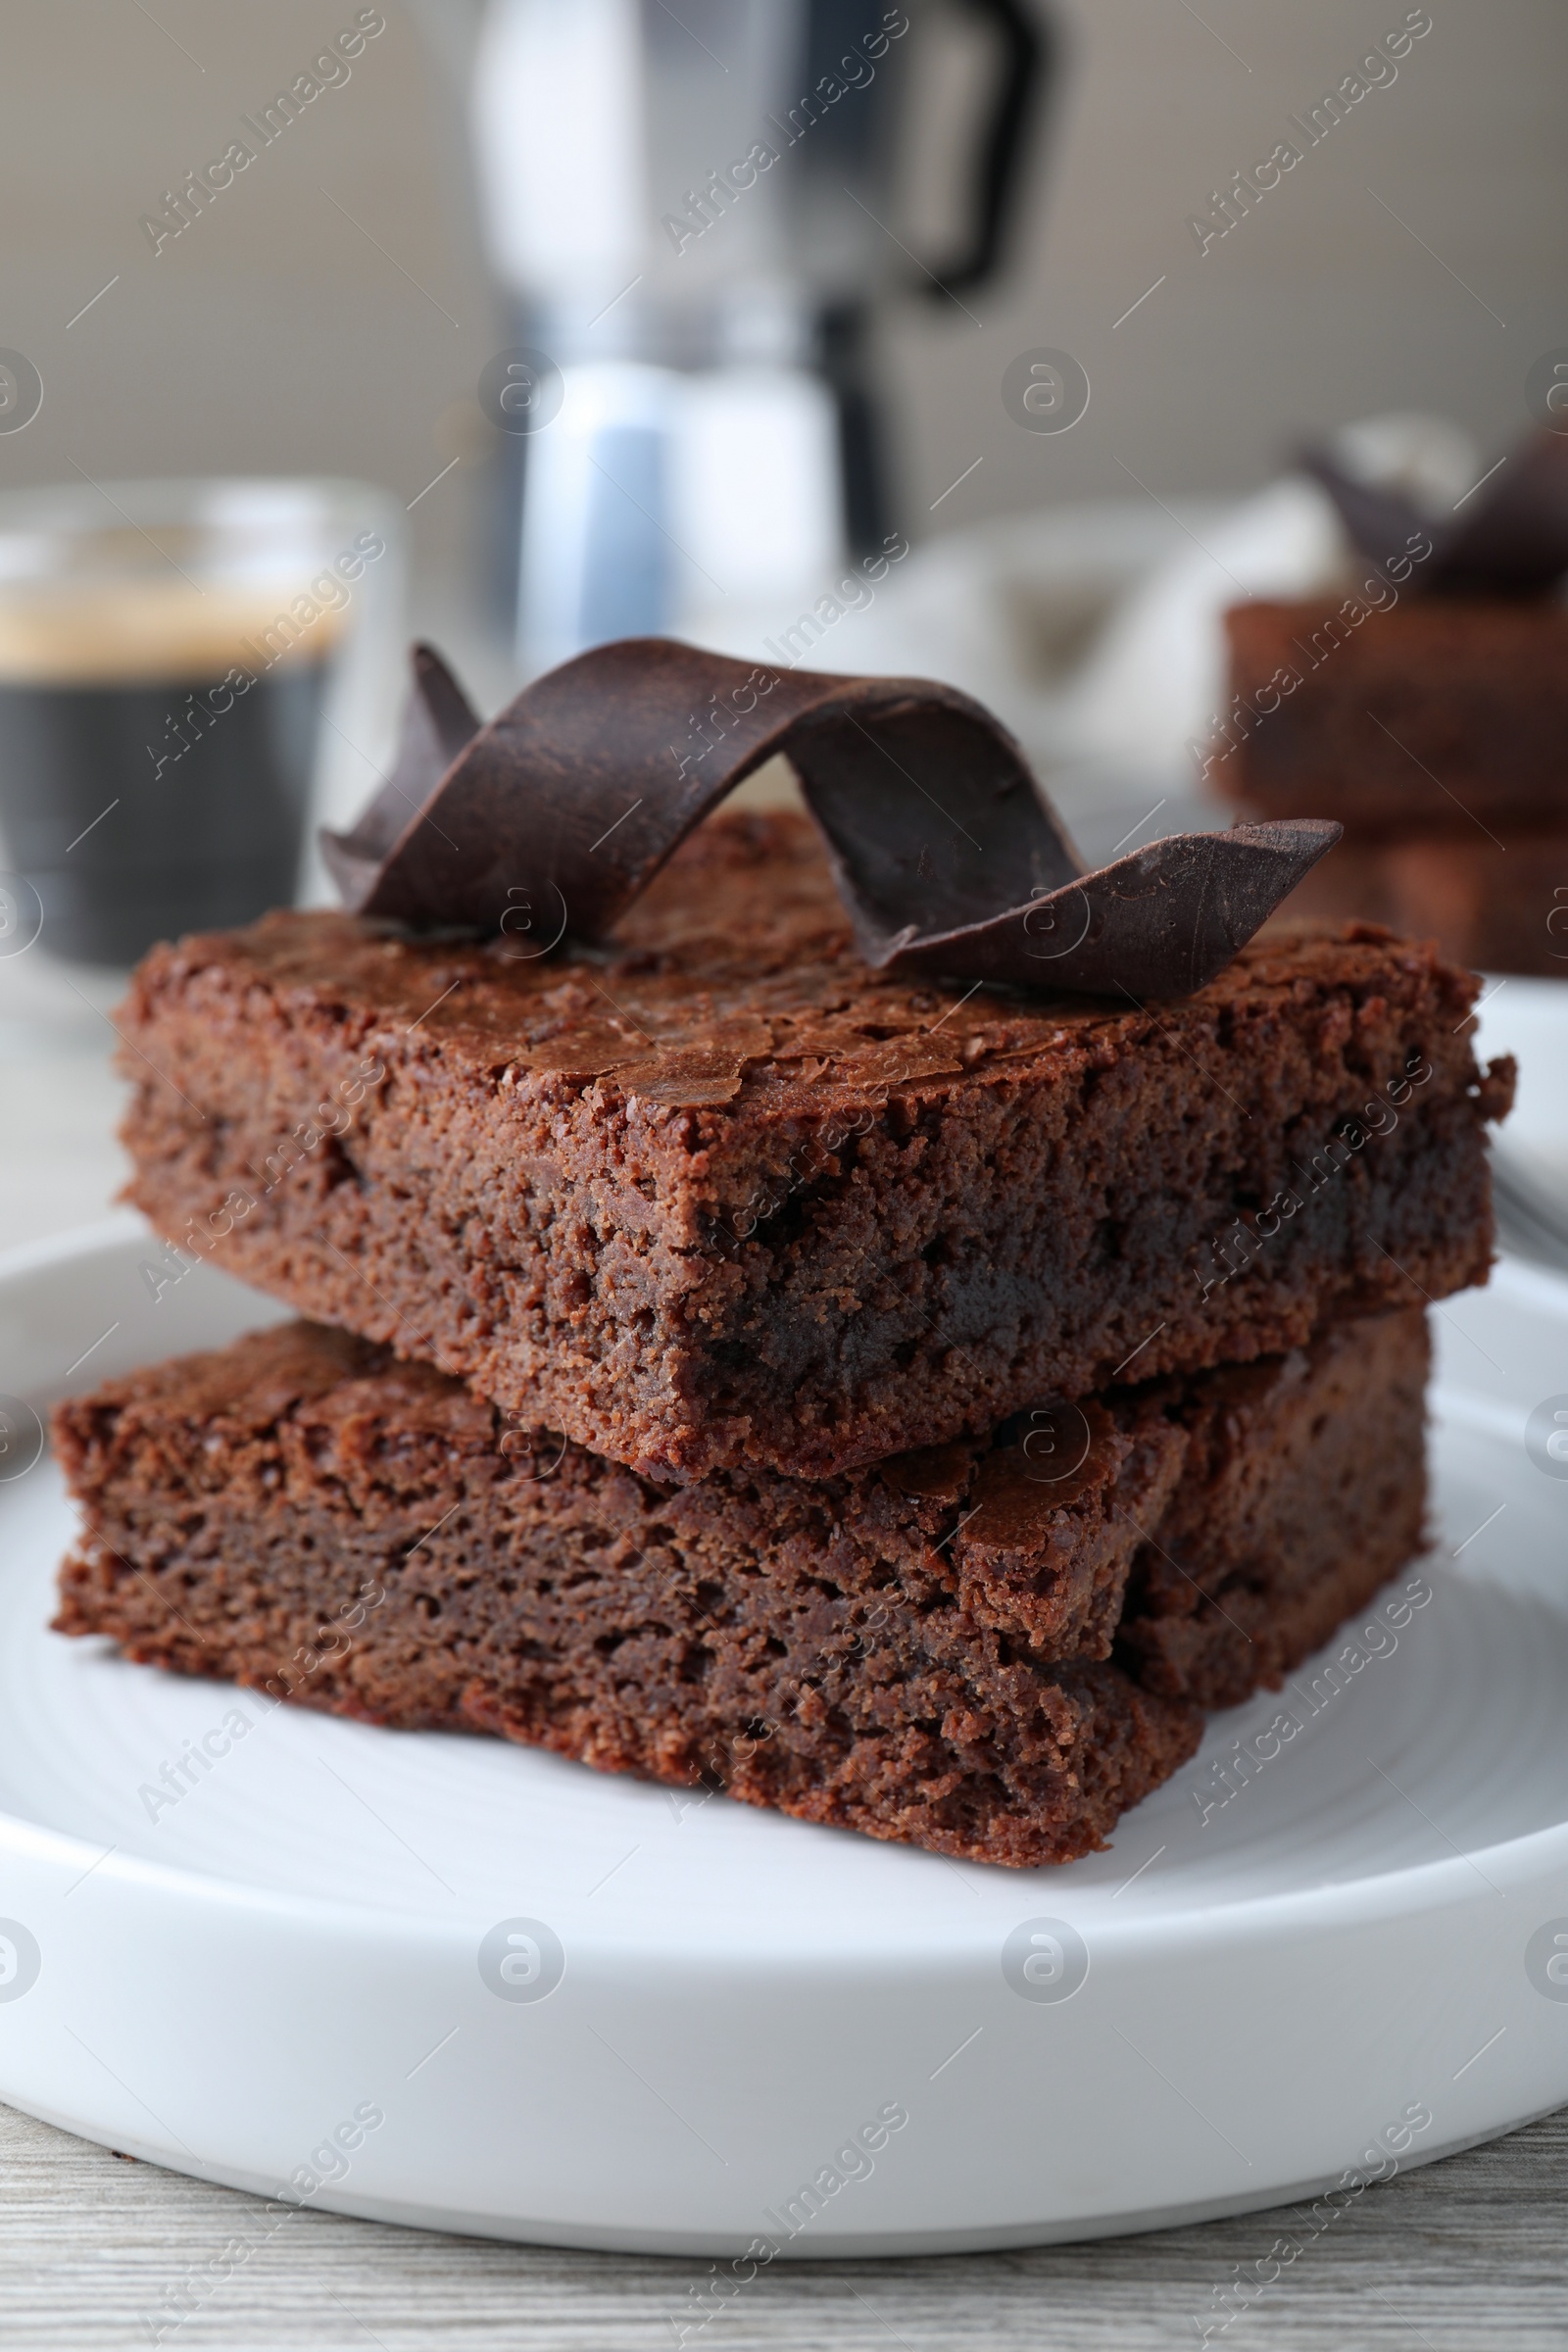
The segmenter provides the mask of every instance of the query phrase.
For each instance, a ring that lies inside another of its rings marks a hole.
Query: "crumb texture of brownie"
[[[1454,837],[1474,849],[1483,839],[1479,826],[1563,827],[1568,811],[1562,744],[1568,736],[1568,613],[1559,602],[1444,598],[1411,600],[1354,621],[1345,616],[1345,599],[1248,603],[1227,612],[1233,710],[1247,714],[1241,738],[1206,770],[1212,788],[1229,804],[1258,818],[1315,815],[1339,820],[1355,842],[1421,833]]]
[[[666,1487],[547,1433],[520,1434],[460,1384],[347,1334],[295,1324],[117,1381],[56,1409],[55,1442],[83,1517],[81,1541],[62,1571],[61,1632],[110,1634],[133,1657],[386,1725],[490,1731],[611,1770],[714,1788],[797,1815],[976,1859],[1027,1866],[1085,1853],[1197,1747],[1200,1703],[1224,1703],[1291,1666],[1414,1548],[1423,1495],[1418,1386],[1411,1450],[1409,1414],[1371,1415],[1387,1457],[1350,1431],[1372,1384],[1425,1362],[1419,1314],[1361,1320],[1271,1364],[1145,1387],[1079,1414],[1086,1451],[1031,1456],[1032,1427],[991,1446],[951,1445],[815,1485],[760,1471]],[[1106,1660],[1131,1573],[1138,1616]]]
[[[1238,1704],[1259,1687],[1273,1688],[1424,1546],[1426,1401],[1430,1345],[1425,1314],[1418,1305],[1331,1325],[1310,1348],[1258,1367],[1220,1368],[1178,1395],[1166,1391],[1167,1408],[1189,1438],[1183,1474],[1152,1540],[1141,1551],[1130,1582],[1115,1655],[1145,1687],[1212,1709]]]
[[[703,825],[627,919],[617,953],[530,956],[517,942],[402,941],[346,915],[285,914],[152,952],[120,1014],[133,1095],[123,1133],[136,1170],[128,1195],[170,1240],[310,1314],[440,1365],[512,1412],[639,1469],[687,1479],[749,1462],[810,1478],[993,1427],[1041,1398],[1089,1396],[1136,1357],[1141,1373],[1187,1372],[1298,1347],[1339,1306],[1445,1294],[1486,1278],[1493,1241],[1484,1126],[1508,1106],[1510,1070],[1477,1071],[1466,1022],[1474,979],[1371,925],[1260,938],[1195,997],[1151,1006],[979,991],[968,998],[879,983],[856,955],[813,832],[799,817],[721,815]],[[1240,1267],[1221,1249],[1238,1227],[1267,1234]]]

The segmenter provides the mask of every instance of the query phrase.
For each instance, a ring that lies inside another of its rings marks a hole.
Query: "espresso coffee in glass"
[[[333,484],[239,482],[139,485],[30,495],[0,515],[0,860],[42,904],[42,947],[71,961],[125,965],[156,939],[242,922],[294,897],[315,778],[324,702],[367,572],[387,554],[385,538]]]

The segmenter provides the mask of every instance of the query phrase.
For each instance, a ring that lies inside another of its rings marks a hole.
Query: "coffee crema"
[[[301,591],[289,580],[201,585],[161,578],[122,583],[57,581],[0,585],[0,684],[116,686],[185,682],[220,677],[235,666],[256,674],[285,661],[322,659],[338,638],[350,598],[344,582],[328,574],[336,593],[329,603],[309,595],[310,613],[300,613]]]

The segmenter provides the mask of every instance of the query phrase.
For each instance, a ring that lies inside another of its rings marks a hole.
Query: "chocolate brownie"
[[[57,1408],[55,1438],[84,1518],[82,1541],[63,1571],[62,1632],[112,1635],[133,1656],[387,1725],[492,1731],[609,1769],[712,1788],[800,1816],[980,1859],[1026,1866],[1084,1853],[1194,1750],[1200,1720],[1188,1692],[1152,1686],[1202,1680],[1205,1634],[1226,1686],[1250,1688],[1298,1659],[1321,1614],[1356,1605],[1407,1557],[1420,1533],[1423,1326],[1418,1310],[1347,1325],[1285,1360],[1029,1417],[997,1444],[951,1446],[812,1484],[761,1470],[665,1488],[556,1437],[520,1434],[455,1381],[344,1333],[296,1324],[118,1381]],[[1127,1642],[1130,1669],[1104,1661],[1130,1565],[1150,1634]],[[1235,1587],[1255,1603],[1250,1658],[1235,1655]],[[1267,1623],[1275,1590],[1293,1611],[1284,1634]]]
[[[1353,842],[1431,833],[1484,847],[1484,826],[1512,845],[1514,829],[1568,831],[1568,611],[1555,601],[1442,598],[1408,601],[1354,621],[1345,617],[1345,602],[1249,603],[1227,612],[1233,713],[1230,748],[1220,744],[1205,765],[1206,780],[1227,805],[1258,819],[1310,815],[1338,819]],[[1343,862],[1343,847],[1324,861],[1330,873]]]
[[[1473,827],[1466,838],[1435,832],[1394,841],[1344,841],[1285,903],[1290,917],[1334,920],[1363,916],[1435,941],[1441,954],[1485,971],[1561,977],[1568,969],[1568,826],[1567,820],[1551,831],[1509,829],[1505,846]]]
[[[136,1168],[129,1196],[169,1239],[308,1313],[437,1363],[510,1410],[634,1467],[691,1478],[745,1462],[812,1477],[993,1426],[1044,1398],[1085,1396],[1118,1376],[1190,1371],[1296,1347],[1337,1308],[1444,1294],[1486,1278],[1493,1237],[1483,1126],[1508,1107],[1512,1065],[1477,1071],[1466,1017],[1477,984],[1425,950],[1370,926],[1256,940],[1202,991],[1154,1005],[975,988],[968,996],[877,981],[857,955],[815,835],[803,818],[721,814],[706,822],[621,923],[618,950],[531,954],[532,935],[412,940],[348,914],[286,913],[152,952],[120,1014],[134,1096],[123,1132]],[[1239,1272],[1221,1256],[1239,1227],[1266,1237]]]

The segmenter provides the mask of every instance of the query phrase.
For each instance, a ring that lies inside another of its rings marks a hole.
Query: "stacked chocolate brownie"
[[[1315,465],[1366,561],[1333,596],[1244,604],[1226,613],[1231,694],[1225,740],[1213,746],[1204,772],[1221,799],[1252,818],[1329,817],[1344,825],[1343,845],[1299,886],[1291,910],[1321,917],[1366,917],[1437,939],[1445,954],[1488,970],[1559,975],[1568,963],[1568,615],[1560,597],[1568,566],[1568,436],[1548,432],[1508,456],[1447,524],[1427,526],[1396,498],[1360,488],[1320,461]]]
[[[1445,953],[1487,970],[1558,975],[1568,967],[1568,612],[1558,604],[1432,598],[1350,623],[1338,598],[1306,604],[1256,603],[1227,613],[1234,708],[1257,712],[1245,737],[1209,770],[1227,802],[1253,817],[1330,811],[1346,825],[1342,846],[1300,885],[1291,911],[1334,919],[1355,914],[1438,939]],[[1281,701],[1281,677],[1298,679]]]
[[[63,1631],[113,1635],[134,1658],[235,1679],[378,1724],[490,1731],[572,1757],[962,1856],[1025,1866],[1083,1854],[1195,1749],[1202,1715],[1287,1673],[1421,1545],[1426,1300],[1486,1277],[1492,1244],[1484,1124],[1506,1109],[1511,1071],[1478,1072],[1467,1037],[1471,978],[1372,926],[1257,938],[1202,988],[1155,1004],[890,980],[858,953],[816,831],[802,816],[710,815],[600,944],[519,956],[515,937],[418,936],[359,914],[288,913],[152,952],[124,1006],[135,1200],[177,1250],[203,1254],[312,1318],[120,1381],[60,1408],[56,1435],[85,1524],[64,1574]]]

